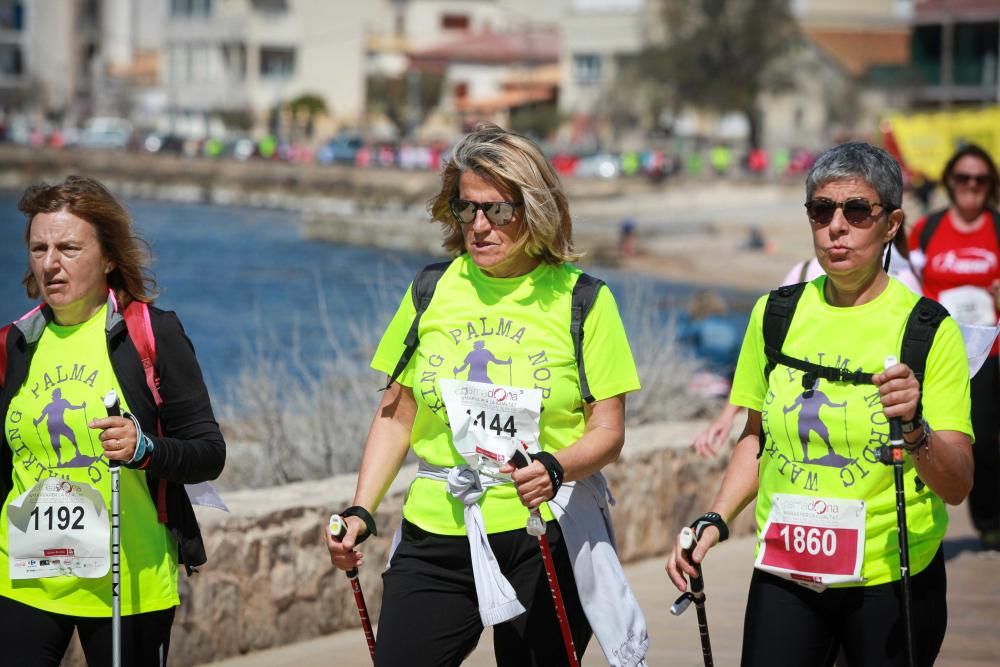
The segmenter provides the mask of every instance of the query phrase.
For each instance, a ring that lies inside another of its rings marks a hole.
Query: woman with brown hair
[[[0,332],[0,414],[4,419],[0,457],[0,645],[9,664],[57,667],[75,629],[90,665],[111,665],[112,548],[108,530],[111,466],[120,464],[121,529],[120,556],[121,655],[127,665],[165,665],[178,593],[178,562],[190,570],[205,562],[204,546],[184,484],[216,479],[225,464],[225,444],[214,416],[194,351],[175,314],[152,307],[156,292],[143,242],[136,234],[127,211],[100,182],[86,177],[69,176],[62,184],[29,186],[18,204],[27,221],[28,270],[23,281],[30,297],[42,299],[41,305]],[[102,399],[114,389],[124,416],[111,416]]]

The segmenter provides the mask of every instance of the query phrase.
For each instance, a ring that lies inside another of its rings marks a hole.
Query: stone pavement
[[[992,558],[976,551],[977,544],[964,505],[951,510],[952,521],[945,543],[948,573],[949,628],[937,665],[944,667],[990,667],[1000,664],[1000,558]],[[708,598],[707,606],[715,663],[721,667],[738,664],[746,594],[752,566],[753,538],[744,537],[728,541],[714,549],[704,567]],[[647,616],[651,639],[648,661],[651,666],[665,665],[695,667],[702,664],[695,611],[691,609],[681,617],[670,616],[668,610],[677,593],[663,573],[663,558],[658,558],[630,564],[625,570]],[[323,638],[214,663],[206,667],[363,667],[370,664],[363,635],[359,629],[339,633]],[[490,635],[486,632],[477,649],[464,664],[470,667],[495,666]],[[597,667],[606,663],[596,643],[592,642],[583,661],[583,667]]]

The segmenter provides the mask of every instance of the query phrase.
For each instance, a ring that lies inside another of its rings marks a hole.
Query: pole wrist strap
[[[721,515],[715,512],[707,512],[693,522],[690,526],[695,532],[696,539],[700,539],[704,529],[710,526],[714,526],[719,530],[720,536],[719,542],[725,541],[729,536],[729,529],[726,523],[721,516]]]
[[[362,519],[366,527],[366,532],[362,536],[358,538],[356,544],[360,544],[373,535],[377,536],[378,534],[374,518],[368,510],[361,506],[354,505],[338,513],[342,517],[354,516]]]
[[[553,490],[552,497],[554,498],[562,485],[564,477],[564,469],[558,460],[553,454],[544,451],[540,451],[529,455],[532,461],[538,460],[545,468],[549,476]]]

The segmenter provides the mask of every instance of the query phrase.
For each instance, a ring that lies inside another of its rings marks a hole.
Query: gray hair
[[[441,191],[429,202],[428,209],[433,219],[442,223],[445,228],[444,248],[454,255],[464,252],[464,237],[459,223],[453,218],[448,202],[458,195],[461,174],[468,171],[475,173],[498,188],[507,191],[521,204],[526,232],[516,244],[529,256],[550,264],[575,261],[581,256],[573,247],[571,221],[567,199],[558,176],[538,146],[528,138],[484,122],[457,144],[443,171]]]
[[[807,201],[811,200],[816,189],[830,182],[855,178],[865,181],[878,193],[880,203],[884,204],[886,215],[902,206],[903,181],[901,168],[897,161],[883,149],[861,142],[853,142],[836,146],[823,153],[814,164],[806,179],[806,191]]]

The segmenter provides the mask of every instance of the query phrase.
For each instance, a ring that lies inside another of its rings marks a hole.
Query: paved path
[[[949,630],[937,665],[944,667],[992,667],[1000,664],[1000,558],[991,558],[975,551],[977,543],[968,521],[966,507],[952,508],[952,522],[945,545],[948,562],[948,581]],[[721,667],[738,664],[747,587],[752,567],[753,539],[746,537],[728,541],[714,550],[705,566],[705,576],[708,583],[708,609],[715,662]],[[627,569],[629,579],[647,616],[651,639],[648,661],[651,666],[697,667],[702,664],[694,609],[679,618],[670,616],[668,610],[676,594],[663,572],[663,558],[631,564]],[[363,636],[358,629],[290,646],[214,663],[207,667],[363,667],[370,664]],[[485,632],[478,648],[466,662],[469,667],[495,666],[490,636]],[[606,663],[596,643],[591,642],[583,667],[598,667]]]

